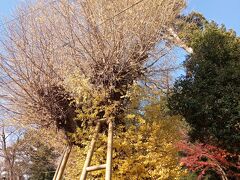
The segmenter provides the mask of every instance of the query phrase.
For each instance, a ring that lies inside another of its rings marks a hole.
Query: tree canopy
[[[239,152],[240,134],[239,136],[240,124],[240,74],[240,60],[239,56],[240,52],[240,40],[233,31],[228,31],[223,27],[219,27],[215,24],[211,23],[202,30],[194,34],[194,37],[191,42],[194,53],[188,57],[184,64],[186,68],[186,75],[176,81],[169,103],[171,109],[176,113],[183,115],[188,123],[193,127],[190,134],[192,139],[201,141],[206,143],[210,142],[216,145],[219,145],[231,151]]]

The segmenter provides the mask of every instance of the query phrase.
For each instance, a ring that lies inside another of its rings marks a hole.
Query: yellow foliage
[[[178,179],[185,174],[185,173],[178,164],[178,160],[177,151],[174,145],[174,143],[178,141],[180,137],[178,126],[182,122],[180,122],[178,117],[174,117],[167,119],[163,119],[153,123],[142,123],[137,126],[132,127],[125,133],[120,134],[115,137],[114,148],[115,146],[114,161],[114,167],[117,169],[114,173],[114,179],[128,179],[129,176],[132,179],[145,179],[149,178],[154,179]]]
[[[150,179],[179,179],[186,174],[178,163],[177,149],[175,148],[174,143],[181,139],[179,129],[183,124],[179,117],[169,117],[169,118],[160,120],[152,123],[140,123],[137,125],[131,125],[126,132],[122,132],[121,127],[117,129],[114,139],[113,168],[113,179]],[[79,178],[86,155],[87,148],[76,148],[71,158],[70,163],[67,169],[67,173],[66,178],[70,180],[77,179]],[[102,135],[97,146],[97,150],[93,159],[92,165],[102,164],[105,162],[106,150],[106,136]],[[98,171],[89,174],[90,179],[103,179],[104,175],[104,171]]]
[[[113,179],[119,180],[119,179],[123,180],[148,179],[159,179],[164,180],[175,179],[179,179],[188,173],[182,169],[178,162],[177,150],[174,144],[175,143],[180,140],[181,136],[180,128],[185,126],[181,118],[176,116],[170,117],[149,123],[140,116],[130,114],[126,116],[132,120],[133,117],[137,123],[129,126],[126,132],[123,131],[123,127],[118,127],[115,131],[114,142],[113,165]],[[70,163],[67,169],[66,178],[70,180],[79,179],[84,161],[86,156],[87,147],[83,148],[75,148],[71,158]],[[106,159],[106,135],[100,135],[95,154],[91,165],[95,165],[104,164]],[[91,179],[104,179],[104,170],[91,173],[87,176]]]
[[[94,89],[88,79],[81,75],[80,76],[78,72],[74,72],[72,76],[70,76],[64,81],[64,85],[67,91],[71,92],[71,93],[74,98],[74,104],[75,102],[78,108],[77,113],[78,114],[75,120],[92,122],[100,118],[117,118],[115,117],[122,115],[119,112],[123,105],[122,99],[127,97],[126,96],[126,95],[117,100],[111,98],[111,95],[113,95],[113,92],[117,92],[121,90],[111,89],[111,90],[100,87]]]
[[[125,116],[125,126],[121,125],[117,125],[114,130],[114,141],[113,145],[114,149],[113,154],[113,179],[119,180],[155,179],[165,180],[174,179],[179,179],[188,173],[184,170],[183,170],[179,163],[178,151],[174,144],[181,139],[181,131],[187,128],[185,123],[180,116],[170,116],[166,114],[167,110],[164,96],[159,92],[149,92],[137,85],[134,85],[127,95],[130,97],[131,103]],[[87,129],[81,129],[79,128],[77,133],[73,135],[74,141],[83,145],[83,148],[75,147],[69,161],[66,171],[65,179],[72,180],[79,179],[83,165],[85,160],[88,147],[94,128],[89,126]],[[106,160],[106,144],[107,138],[104,132],[99,137],[96,146],[96,150],[93,157],[91,165],[96,165],[105,164]],[[105,170],[90,172],[87,179],[104,179]],[[101,102],[101,96],[96,97],[95,102],[92,102],[93,109],[97,109],[99,100]],[[114,107],[114,102],[111,106],[104,107],[106,112],[111,112]],[[86,115],[79,113],[78,118],[86,118]],[[92,116],[93,111],[88,113]]]

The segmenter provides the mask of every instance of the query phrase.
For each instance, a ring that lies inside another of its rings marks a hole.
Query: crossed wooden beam
[[[113,122],[111,121],[108,122],[108,132],[107,153],[106,164],[97,165],[91,166],[91,161],[94,151],[96,141],[97,141],[100,130],[101,123],[106,122],[106,118],[98,121],[96,127],[95,132],[91,141],[87,154],[80,179],[81,180],[86,180],[88,172],[104,169],[106,169],[105,178],[105,180],[111,180],[112,178],[112,160],[113,142]],[[56,170],[53,180],[62,180],[63,178],[64,171],[70,154],[71,153],[72,145],[68,145],[65,149],[65,150],[62,156],[59,164]]]

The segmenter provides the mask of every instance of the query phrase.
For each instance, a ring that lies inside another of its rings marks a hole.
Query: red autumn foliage
[[[186,167],[191,171],[198,173],[199,173],[198,178],[198,179],[202,179],[208,170],[212,170],[216,172],[218,175],[222,177],[222,179],[227,179],[227,177],[235,177],[240,178],[240,174],[232,171],[231,169],[233,168],[238,171],[240,170],[240,164],[238,155],[234,154],[232,154],[223,149],[211,145],[199,143],[197,144],[193,144],[189,143],[186,141],[180,141],[177,146],[184,154],[184,157],[181,158],[181,164]],[[229,160],[230,158],[234,158],[238,159],[234,163]]]

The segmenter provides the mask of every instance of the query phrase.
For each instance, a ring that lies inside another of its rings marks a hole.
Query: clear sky
[[[189,5],[186,11],[188,12],[193,11],[197,11],[203,14],[207,19],[216,21],[219,24],[225,24],[228,29],[234,29],[240,36],[240,0],[188,0]]]
[[[0,0],[0,16],[9,16],[14,9],[16,5],[17,6],[20,2],[23,2],[23,0]]]

